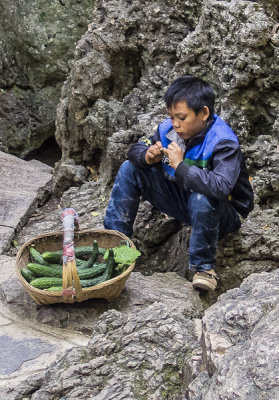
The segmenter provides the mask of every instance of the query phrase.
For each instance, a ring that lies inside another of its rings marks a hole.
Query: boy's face
[[[193,109],[188,108],[186,101],[182,101],[172,106],[167,110],[172,121],[173,127],[178,135],[184,140],[188,140],[199,134],[206,126],[208,117],[210,113],[208,107],[204,106],[202,110],[197,114],[195,113]]]

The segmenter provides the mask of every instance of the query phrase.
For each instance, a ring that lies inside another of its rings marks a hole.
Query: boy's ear
[[[207,106],[203,106],[203,107],[200,112],[201,112],[201,114],[203,121],[206,121],[208,118],[210,114],[209,108]]]

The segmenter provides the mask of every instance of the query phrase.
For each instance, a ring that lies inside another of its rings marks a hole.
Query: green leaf
[[[116,247],[112,249],[114,253],[114,259],[116,263],[121,264],[127,264],[129,265],[133,263],[141,254],[137,249],[122,245],[123,246]],[[108,250],[107,250],[104,255],[104,259],[108,259]]]

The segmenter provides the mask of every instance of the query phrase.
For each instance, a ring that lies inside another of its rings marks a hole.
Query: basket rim
[[[63,230],[44,233],[31,238],[21,246],[17,253],[15,263],[16,273],[19,280],[24,287],[30,292],[36,293],[41,296],[43,295],[47,297],[53,298],[57,297],[59,298],[63,297],[61,292],[47,292],[43,289],[39,289],[32,286],[25,280],[20,272],[19,260],[23,253],[25,249],[37,240],[47,237],[63,236]],[[121,274],[113,278],[94,286],[87,288],[82,288],[83,293],[88,293],[96,289],[100,289],[104,287],[109,286],[114,283],[120,281],[129,276],[135,265],[135,261]],[[136,247],[130,238],[129,238],[124,234],[116,230],[98,229],[86,228],[88,229],[75,230],[74,235],[92,233],[104,233],[118,236],[128,241],[132,248],[137,248]]]

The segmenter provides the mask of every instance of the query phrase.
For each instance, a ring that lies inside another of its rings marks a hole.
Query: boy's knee
[[[194,192],[190,194],[188,201],[188,207],[191,213],[194,212],[203,212],[201,213],[215,211],[215,207],[214,207],[212,199],[204,195],[199,193]]]
[[[119,172],[119,174],[129,175],[134,172],[135,168],[135,167],[129,160],[125,160],[127,161],[124,161],[120,167]]]

